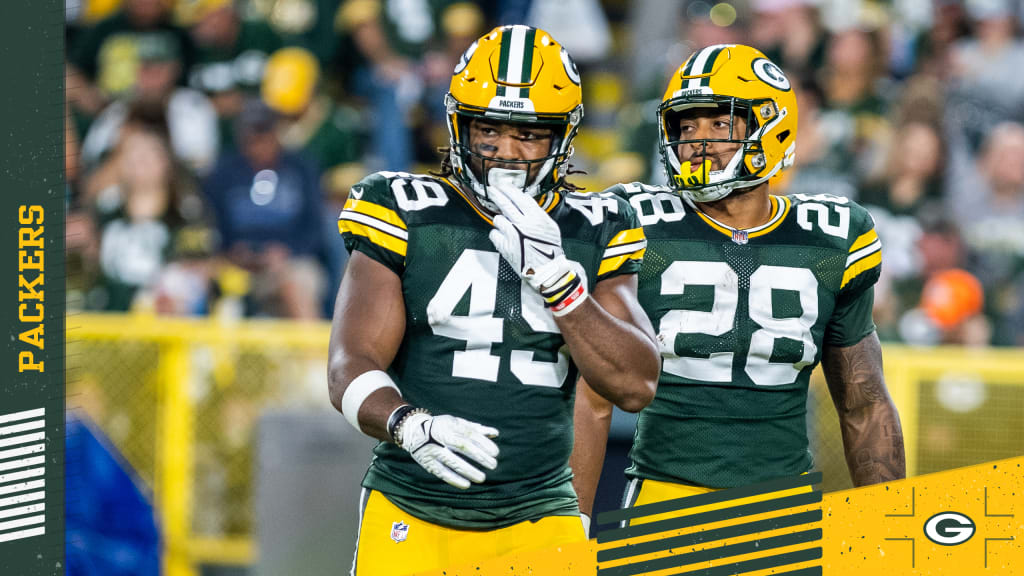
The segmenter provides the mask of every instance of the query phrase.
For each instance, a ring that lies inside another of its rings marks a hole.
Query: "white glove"
[[[499,452],[497,445],[490,439],[498,436],[498,430],[456,417],[448,415],[433,416],[425,412],[417,412],[406,417],[396,431],[397,444],[410,453],[414,460],[427,471],[451,485],[461,489],[469,488],[470,482],[481,483],[485,480],[485,474],[462,458],[458,454],[468,457],[492,471],[497,465],[496,458]]]
[[[502,213],[493,218],[495,229],[490,232],[489,237],[499,252],[518,274],[534,288],[539,291],[569,271],[571,265],[565,258],[561,242],[561,232],[557,224],[538,204],[536,199],[523,192],[519,183],[525,179],[525,171],[492,168],[488,174],[489,197]]]
[[[590,516],[581,512],[580,516],[586,538],[589,539],[590,537],[591,520]]]
[[[502,212],[493,219],[495,229],[490,232],[489,238],[503,257],[530,286],[539,292],[554,316],[564,316],[584,302],[588,296],[586,279],[581,266],[577,263],[566,259],[561,243],[561,232],[554,220],[540,207],[535,199],[522,191],[522,185],[525,181],[525,171],[492,168],[489,174],[489,196]]]

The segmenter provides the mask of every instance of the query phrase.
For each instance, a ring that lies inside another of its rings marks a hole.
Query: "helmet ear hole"
[[[789,137],[791,133],[791,131],[790,130],[786,130],[781,132],[777,135],[778,140],[780,144],[786,141]]]

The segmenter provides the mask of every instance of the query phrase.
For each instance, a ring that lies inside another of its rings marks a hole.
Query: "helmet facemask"
[[[774,136],[772,131],[787,114],[786,109],[780,110],[772,99],[751,100],[715,94],[688,94],[664,101],[658,108],[660,131],[659,146],[670,186],[683,196],[695,202],[712,202],[723,198],[736,189],[753,187],[767,181],[784,167],[782,161],[772,166],[767,165],[762,138]],[[729,115],[729,136],[734,134],[737,119],[743,118],[746,123],[746,132],[742,138],[706,139],[681,139],[679,122],[684,113],[696,108],[715,110]],[[707,158],[709,145],[716,143],[739,144],[738,148],[721,170],[711,170],[711,160],[706,160],[701,167],[693,167],[679,158],[679,146],[701,145],[700,157]]]
[[[511,180],[503,178],[505,182],[515,182],[526,195],[540,196],[553,190],[563,183],[565,172],[564,168],[573,152],[571,144],[583,113],[582,104],[568,114],[539,114],[527,112],[508,112],[470,106],[458,102],[452,95],[448,93],[446,100],[448,126],[450,137],[450,160],[455,178],[473,193],[488,210],[498,212],[497,207],[490,199],[490,189],[495,183],[490,172],[495,168],[503,169],[503,176],[513,172]],[[473,150],[470,125],[474,119],[483,119],[496,123],[521,124],[536,128],[550,129],[552,133],[549,151],[545,156],[530,160],[503,159],[483,155]],[[529,175],[534,166],[539,166],[536,175],[530,180]]]

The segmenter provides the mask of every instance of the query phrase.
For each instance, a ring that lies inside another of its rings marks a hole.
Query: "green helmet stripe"
[[[497,81],[499,82],[497,90],[497,96],[506,96],[506,87],[502,83],[507,82],[509,61],[512,39],[512,28],[504,28],[501,33],[501,44],[499,58],[499,64],[497,74]]]
[[[534,45],[536,33],[536,29],[530,27],[526,33],[523,45],[523,52],[521,73],[520,78],[520,82],[525,83],[534,80],[531,76],[532,68],[532,62],[534,50]],[[521,88],[520,97],[525,98],[529,98],[529,87]]]
[[[709,74],[713,71],[715,62],[717,58],[724,49],[724,47],[717,47],[708,57],[705,63],[702,74]],[[709,86],[710,82],[710,76],[705,76],[701,81],[701,86]]]

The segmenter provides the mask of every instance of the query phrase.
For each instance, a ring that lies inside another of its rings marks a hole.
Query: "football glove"
[[[466,489],[472,483],[483,483],[486,475],[459,455],[466,456],[489,470],[496,469],[499,449],[491,439],[498,436],[498,430],[456,417],[448,415],[433,416],[425,411],[415,411],[406,417],[396,428],[395,440],[400,447],[406,450],[419,465],[445,482],[460,489]]]
[[[535,198],[525,194],[515,182],[525,180],[525,171],[493,168],[489,173],[490,197],[502,212],[493,219],[495,228],[488,236],[501,255],[524,280],[544,298],[546,306],[557,316],[566,314],[583,302],[588,296],[585,278],[580,264],[566,259],[561,243],[561,231],[552,218],[540,207]]]

